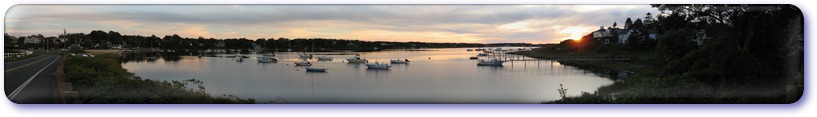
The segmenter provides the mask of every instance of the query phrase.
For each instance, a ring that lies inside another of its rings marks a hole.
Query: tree
[[[803,18],[802,13],[796,6],[790,5],[653,5],[661,10],[669,11],[682,17],[694,26],[704,28],[708,32],[714,33],[713,37],[699,49],[692,51],[668,65],[664,75],[677,75],[698,80],[726,91],[718,96],[733,98],[739,96],[734,94],[765,92],[770,93],[763,95],[772,96],[784,95],[774,92],[783,92],[785,83],[795,80],[795,75],[803,71],[796,67],[803,64],[797,59],[802,59],[802,50],[792,47],[802,47],[803,34]],[[736,88],[742,90],[724,90]]]
[[[667,32],[663,35],[659,37],[659,41],[656,47],[657,50],[660,51],[663,57],[663,60],[667,62],[672,61],[679,59],[695,49],[697,49],[697,44],[691,40],[693,33],[690,29],[685,28],[681,29],[673,30]]]
[[[629,29],[633,22],[632,22],[631,18],[628,17],[625,21],[624,29]]]
[[[91,40],[97,41],[102,40],[107,40],[107,33],[101,30],[95,30],[91,31],[88,35],[88,36],[90,39]]]
[[[16,37],[9,35],[7,34],[9,33],[5,33],[4,36],[4,41],[5,45],[4,45],[7,50],[11,48],[8,47],[14,47],[12,46],[16,44],[12,43],[15,39],[17,39]]]
[[[632,29],[640,30],[643,29],[644,25],[643,21],[639,18],[637,18],[630,26],[631,30]]]
[[[616,28],[617,26],[617,22],[615,22],[612,24],[612,28]]]
[[[644,23],[645,25],[649,25],[653,23],[654,21],[654,19],[651,13],[648,12],[645,17],[644,19]]]
[[[110,30],[107,34],[107,37],[110,42],[117,44],[122,44],[123,40],[123,38],[121,34],[117,32],[111,31]]]

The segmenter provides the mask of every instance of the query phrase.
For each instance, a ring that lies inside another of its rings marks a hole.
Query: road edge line
[[[21,90],[27,86],[30,82],[44,70],[50,66],[55,62],[61,58],[59,55],[58,57],[46,66],[44,67],[36,73],[25,82],[22,84],[16,89],[11,93],[10,94],[8,98],[13,102],[14,99],[20,91]]]

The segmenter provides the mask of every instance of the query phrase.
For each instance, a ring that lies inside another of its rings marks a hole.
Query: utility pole
[[[63,34],[64,41],[62,42],[66,50],[68,50],[68,47],[66,42],[68,41],[67,34],[67,33],[66,29],[63,29],[64,33]]]
[[[49,41],[48,43],[48,38],[45,38],[44,36],[43,40],[45,41],[46,48],[45,46],[45,51],[48,52],[49,51],[49,47],[48,49],[49,46],[48,45]]]

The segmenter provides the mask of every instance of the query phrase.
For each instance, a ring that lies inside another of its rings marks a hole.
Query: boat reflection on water
[[[561,98],[556,89],[563,83],[571,95],[595,91],[599,87],[612,84],[614,81],[605,77],[624,76],[615,71],[586,70],[549,61],[530,61],[526,63],[521,61],[508,61],[502,66],[477,66],[479,61],[467,59],[480,51],[467,52],[465,48],[443,48],[430,51],[393,50],[369,52],[316,52],[311,54],[318,55],[313,59],[299,57],[300,52],[281,52],[276,54],[279,63],[264,64],[252,62],[237,63],[232,58],[234,54],[212,54],[217,57],[204,56],[200,59],[195,53],[191,56],[168,53],[154,53],[162,59],[166,57],[179,59],[158,60],[153,63],[146,63],[144,57],[140,58],[135,54],[124,55],[122,67],[143,78],[157,80],[184,80],[192,77],[202,81],[208,93],[215,95],[228,94],[244,98],[253,98],[260,102],[277,101],[279,96],[291,103],[468,103],[504,102],[511,103],[537,103]],[[356,60],[367,60],[371,63],[377,62],[390,65],[390,69],[369,69],[365,61],[358,61],[361,63],[348,62],[346,57]],[[387,64],[396,58],[411,60],[409,64]],[[341,60],[331,61],[319,61],[321,55],[328,55]],[[241,54],[250,57],[249,59],[263,58],[265,54]],[[296,66],[294,62],[310,62],[312,66]],[[325,68],[324,72],[312,72],[306,68]],[[365,59],[358,57],[353,55],[364,55]],[[254,92],[262,89],[264,93]],[[179,62],[163,62],[175,60]]]

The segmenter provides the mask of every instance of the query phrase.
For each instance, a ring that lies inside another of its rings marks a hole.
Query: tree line
[[[524,43],[492,43],[488,44],[482,43],[442,43],[420,42],[401,42],[379,41],[367,41],[347,39],[315,38],[296,38],[292,39],[283,37],[277,38],[261,38],[257,39],[237,38],[228,38],[224,39],[206,38],[200,36],[196,38],[189,38],[174,34],[161,37],[154,35],[147,36],[137,35],[124,35],[114,31],[94,30],[87,34],[83,33],[69,33],[57,36],[45,37],[41,35],[14,37],[5,33],[6,42],[12,42],[11,39],[16,39],[18,43],[10,44],[6,44],[6,48],[45,48],[45,43],[53,43],[49,48],[64,48],[73,44],[77,44],[88,49],[132,48],[149,48],[172,49],[256,49],[286,51],[287,49],[298,50],[302,50],[306,48],[311,51],[313,48],[329,50],[365,50],[377,48],[379,49],[418,48],[436,48],[459,47],[511,46],[533,46],[536,44]],[[32,44],[27,44],[23,43],[26,38],[38,38],[42,39],[44,43]]]

